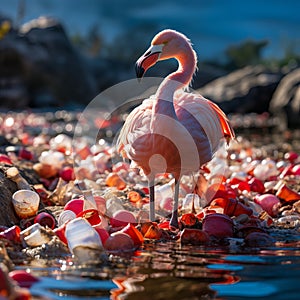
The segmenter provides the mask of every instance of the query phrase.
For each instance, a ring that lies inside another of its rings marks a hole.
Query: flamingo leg
[[[175,179],[175,183],[174,200],[174,205],[172,214],[170,222],[170,226],[171,228],[173,227],[177,229],[179,228],[178,219],[178,204],[179,190],[179,186],[180,180]]]
[[[149,180],[149,185],[150,201],[150,220],[151,222],[155,221],[155,199],[154,180]]]

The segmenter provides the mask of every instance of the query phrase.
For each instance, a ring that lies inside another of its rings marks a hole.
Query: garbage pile
[[[173,209],[174,180],[170,174],[158,174],[156,180],[156,222],[149,222],[149,192],[146,177],[116,156],[114,146],[103,139],[94,142],[83,136],[73,138],[72,131],[66,132],[67,123],[63,129],[39,115],[23,113],[23,118],[16,114],[1,115],[0,132],[3,139],[1,143],[0,166],[6,181],[13,182],[15,188],[8,200],[17,221],[13,225],[0,224],[0,246],[3,256],[1,264],[2,272],[7,281],[6,293],[10,296],[11,290],[12,280],[19,282],[21,292],[25,282],[35,282],[38,278],[25,279],[31,274],[14,270],[16,265],[38,258],[70,257],[78,264],[108,264],[111,256],[133,255],[144,243],[160,241],[171,241],[203,247],[215,247],[235,244],[242,248],[255,248],[266,247],[280,243],[273,234],[275,230],[291,230],[299,236],[300,220],[300,157],[290,144],[257,148],[246,139],[239,137],[227,149],[223,148],[216,153],[215,157],[196,174],[182,178],[180,187],[179,220],[179,229],[170,228],[169,219]],[[32,183],[22,175],[24,166],[38,178],[39,183]]]

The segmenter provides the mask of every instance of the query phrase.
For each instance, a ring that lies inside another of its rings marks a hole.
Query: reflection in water
[[[261,250],[257,249],[242,249],[238,251],[226,248],[212,249],[198,247],[181,246],[175,243],[159,244],[147,244],[144,249],[128,268],[128,277],[122,282],[123,289],[117,299],[236,299],[299,299],[300,288],[299,284],[300,272],[300,250],[297,243],[287,245],[291,249],[275,247]]]
[[[300,287],[299,283],[300,273],[300,253],[299,242],[280,243],[274,247],[263,249],[246,249],[227,246],[221,247],[209,248],[190,246],[182,246],[177,242],[155,243],[145,243],[142,250],[127,258],[112,258],[110,265],[78,266],[73,265],[72,261],[61,263],[60,267],[50,269],[47,275],[45,269],[32,268],[33,274],[43,276],[41,282],[32,287],[33,294],[40,297],[36,299],[107,299],[120,300],[127,299],[131,300],[182,299],[255,299],[299,299]]]
[[[232,270],[224,268],[213,269],[207,268],[207,265],[217,260],[222,260],[219,255],[212,253],[206,253],[204,248],[198,247],[190,247],[186,246],[182,247],[176,243],[160,243],[156,244],[146,244],[143,252],[135,259],[128,269],[128,278],[122,282],[122,291],[117,299],[211,299],[215,299],[217,292],[210,288],[210,283],[226,284],[233,283],[238,281],[238,277],[232,275]]]

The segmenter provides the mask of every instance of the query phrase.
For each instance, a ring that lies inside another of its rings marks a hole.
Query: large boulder
[[[12,109],[25,108],[29,103],[29,96],[26,84],[27,79],[26,62],[13,43],[16,39],[17,35],[17,31],[13,28],[11,20],[4,16],[0,15],[0,109],[8,107]]]
[[[276,115],[283,115],[287,122],[289,128],[300,128],[300,67],[292,71],[283,77],[274,93],[270,103],[270,111]]]
[[[282,77],[282,72],[269,70],[266,67],[258,65],[259,66],[248,66],[214,80],[203,87],[197,90],[201,94],[205,97],[214,101],[223,109],[225,113],[251,113],[249,112],[262,113],[268,111],[271,98],[278,84]]]
[[[47,17],[40,17],[25,24],[19,29],[10,28],[2,38],[0,45],[0,83],[3,87],[1,95],[1,106],[11,108],[24,108],[29,105],[35,107],[56,106],[63,106],[70,105],[75,103],[86,104],[98,94],[96,80],[86,62],[84,57],[79,54],[72,44],[67,36],[63,27],[57,20]]]

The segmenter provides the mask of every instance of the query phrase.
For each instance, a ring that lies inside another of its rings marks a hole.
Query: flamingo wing
[[[149,151],[153,145],[149,139],[147,139],[152,118],[152,113],[153,99],[150,98],[145,100],[129,114],[121,130],[117,140],[116,147],[117,151],[125,158],[131,159],[133,163],[141,167],[141,162],[143,158],[139,156],[143,153],[151,152]]]
[[[195,127],[198,131],[194,135],[194,139],[198,139],[198,145],[205,142],[206,138],[210,145],[211,155],[218,149],[220,142],[223,138],[234,138],[234,132],[224,112],[215,104],[199,94],[189,93],[182,91],[175,92],[175,98],[174,100],[176,113],[180,122],[186,126],[192,135]],[[199,155],[202,159],[206,156],[204,151],[209,152],[208,148],[204,144],[203,149],[199,151]]]
[[[219,118],[220,121],[223,134],[223,136],[227,139],[227,143],[230,139],[234,139],[235,137],[235,135],[233,129],[230,124],[228,119],[224,112],[220,109],[220,107],[211,101],[209,100],[207,100],[208,103],[217,114]]]

